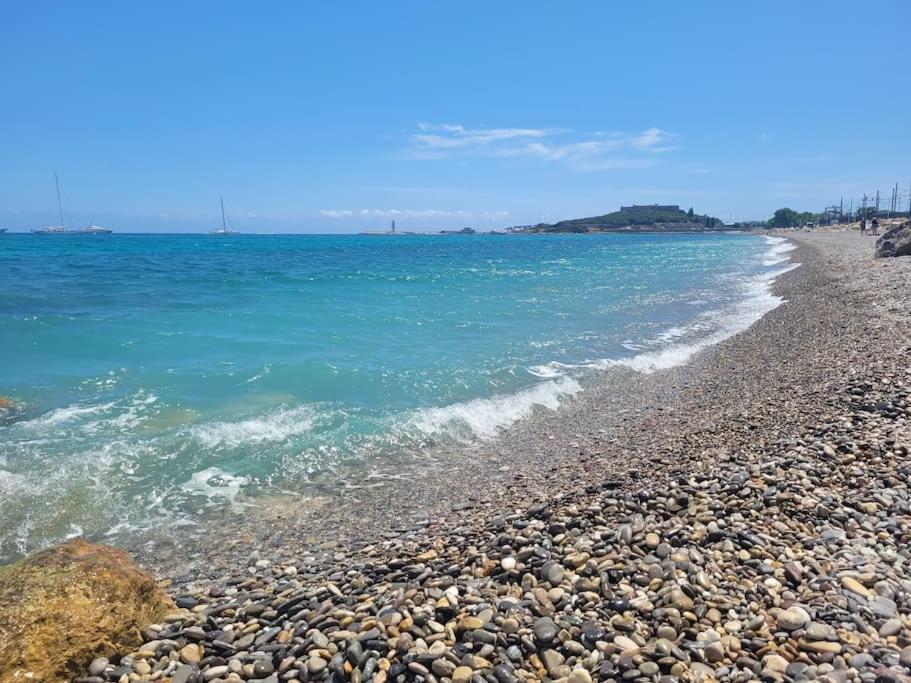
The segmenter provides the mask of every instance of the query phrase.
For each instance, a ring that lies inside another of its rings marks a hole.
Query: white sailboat
[[[31,232],[35,234],[45,235],[68,234],[87,234],[91,235],[104,234],[111,234],[113,230],[92,224],[80,230],[67,230],[65,227],[62,208],[61,191],[58,176],[55,172],[55,184],[57,196],[58,212],[60,221],[59,225],[32,229]]]
[[[57,197],[58,209],[60,221],[59,225],[32,229],[31,232],[35,234],[47,235],[48,234],[61,234],[66,232],[64,225],[61,196],[58,176],[55,172],[55,182]]]
[[[223,199],[224,198],[220,197],[221,208],[222,218],[222,227],[214,229],[209,232],[210,235],[228,235],[237,234],[237,231],[232,229],[227,226],[226,221],[224,205]]]

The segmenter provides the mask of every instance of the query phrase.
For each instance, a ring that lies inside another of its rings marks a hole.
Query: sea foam
[[[442,434],[461,440],[475,438],[484,440],[494,438],[504,429],[532,413],[537,405],[554,411],[558,408],[562,398],[574,395],[581,391],[581,386],[573,377],[563,377],[553,381],[545,381],[515,393],[475,399],[446,406],[422,409],[414,413],[406,424],[406,430],[416,430],[427,435]]]
[[[203,447],[211,449],[236,447],[267,442],[278,442],[307,433],[314,425],[314,411],[307,405],[290,408],[280,408],[266,415],[233,422],[218,421],[196,425],[190,428],[189,432]]]
[[[539,377],[555,378],[580,370],[590,369],[601,370],[622,366],[646,374],[686,364],[701,351],[747,329],[769,312],[786,301],[773,293],[772,288],[777,278],[801,264],[791,263],[788,253],[797,247],[794,243],[782,237],[763,236],[769,246],[761,259],[765,268],[787,263],[780,267],[764,271],[747,279],[740,284],[742,298],[721,309],[705,311],[688,323],[667,328],[651,339],[635,342],[628,339],[623,345],[626,349],[641,351],[632,356],[600,359],[579,363],[564,363],[555,361],[542,365],[530,366],[527,371]]]

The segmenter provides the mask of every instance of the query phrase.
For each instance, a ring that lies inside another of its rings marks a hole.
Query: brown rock
[[[186,664],[198,663],[202,659],[203,653],[203,648],[197,644],[188,644],[180,650],[179,655],[181,661]]]
[[[140,629],[157,621],[174,607],[172,602],[149,575],[138,569],[125,551],[94,544],[79,539],[42,552],[0,568],[0,683],[18,683],[24,680],[59,681],[82,675],[95,657],[129,653],[142,643]]]

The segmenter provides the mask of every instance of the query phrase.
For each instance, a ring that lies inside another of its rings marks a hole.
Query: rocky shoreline
[[[314,549],[295,528],[269,528],[222,551],[236,561],[174,577],[170,590],[181,610],[144,630],[145,644],[126,657],[95,661],[81,681],[166,680],[185,681],[296,680],[496,682],[523,680],[750,680],[899,680],[911,672],[911,499],[909,493],[911,430],[911,377],[908,373],[911,263],[872,261],[873,243],[851,233],[796,234],[802,267],[782,277],[775,287],[788,301],[746,332],[722,343],[687,368],[658,374],[638,387],[643,400],[622,417],[599,417],[597,392],[537,427],[523,466],[514,458],[507,469],[480,488],[478,476],[466,475],[476,493],[462,505],[436,508],[426,501],[445,478],[399,503],[396,487],[375,499],[358,536],[338,521],[338,542]],[[308,533],[317,537],[340,518],[331,513]],[[395,529],[389,520],[411,520],[418,507],[431,512]]]

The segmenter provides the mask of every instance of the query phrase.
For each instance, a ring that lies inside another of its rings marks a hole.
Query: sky
[[[223,196],[231,225],[247,232],[353,232],[386,228],[394,218],[401,229],[494,228],[602,214],[629,203],[673,203],[727,220],[764,219],[782,205],[809,211],[899,185],[905,205],[911,194],[911,97],[907,60],[911,7],[907,0],[767,2],[336,2],[63,2],[0,0],[0,226],[16,231],[57,222],[53,173],[58,173],[66,197],[66,221],[76,227],[93,222],[121,231],[202,231],[220,224],[219,196]]]

